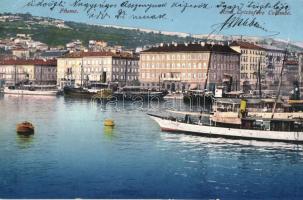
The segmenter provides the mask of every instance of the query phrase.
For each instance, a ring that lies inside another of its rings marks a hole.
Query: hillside
[[[137,30],[130,30],[110,27],[106,27],[73,22],[62,22],[64,21],[48,18],[34,17],[29,14],[23,14],[13,15],[5,12],[2,16],[18,16],[18,18],[0,22],[0,39],[14,37],[18,33],[30,34],[34,40],[40,41],[49,45],[50,46],[64,45],[69,42],[76,39],[83,41],[83,44],[88,44],[88,40],[102,40],[106,41],[111,45],[121,45],[131,49],[139,46],[150,45],[163,42],[182,42],[189,41],[191,38],[181,38],[183,37],[165,35],[158,33],[148,33]],[[65,28],[56,26],[57,21],[59,23],[64,23]]]
[[[127,48],[134,48],[146,45],[153,45],[161,43],[170,43],[174,41],[179,43],[197,40],[205,41],[208,37],[208,35],[193,35],[190,37],[184,33],[177,33],[144,29],[139,29],[128,27],[92,25],[83,23],[72,22],[43,17],[36,17],[29,14],[22,14],[0,13],[0,39],[15,37],[17,33],[30,34],[34,40],[43,42],[52,47],[57,46],[65,46],[65,44],[74,40],[78,39],[82,41],[84,45],[87,45],[89,40],[102,40],[107,41],[109,45],[121,45]],[[238,39],[242,39],[248,41],[261,44],[268,44],[283,49],[287,46],[290,51],[303,51],[303,45],[299,43],[295,43],[284,41],[285,40],[258,37],[213,35],[209,39],[216,41],[230,41]]]

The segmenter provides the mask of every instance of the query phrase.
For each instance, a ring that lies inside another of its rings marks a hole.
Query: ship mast
[[[208,63],[207,72],[206,73],[206,77],[204,85],[204,94],[205,96],[205,91],[207,87],[208,80],[209,72],[211,65],[212,50],[213,46],[211,46],[210,51],[210,53]]]
[[[284,50],[284,55],[282,63],[282,66],[280,74],[279,84],[278,88],[278,92],[276,96],[274,106],[272,110],[272,114],[271,118],[272,120],[274,118],[274,114],[276,109],[276,105],[280,95],[280,93],[282,81],[283,72],[286,59],[287,51],[287,47],[285,51]]]
[[[261,66],[261,57],[259,58],[258,69],[258,80],[259,94],[259,98],[261,99],[262,98],[261,83],[261,71],[260,66],[261,68],[260,64]]]
[[[81,68],[81,73],[80,77],[81,81],[80,79],[81,82],[81,85],[80,85],[82,89],[83,85],[83,57],[82,55]]]
[[[14,68],[14,74],[15,72],[14,79],[14,85],[16,88],[17,76],[17,67],[15,63]]]

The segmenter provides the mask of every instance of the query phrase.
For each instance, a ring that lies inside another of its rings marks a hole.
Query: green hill
[[[84,45],[87,45],[89,40],[102,40],[106,41],[111,45],[121,45],[131,49],[139,46],[150,45],[163,42],[183,42],[193,40],[190,38],[183,38],[176,36],[170,36],[157,33],[148,33],[137,30],[132,30],[108,27],[72,22],[65,22],[65,25],[71,28],[59,28],[53,25],[40,23],[46,20],[53,22],[55,19],[48,18],[34,17],[29,14],[21,14],[13,15],[8,13],[4,13],[0,15],[5,15],[18,16],[22,18],[20,19],[12,21],[0,22],[0,38],[7,38],[16,36],[17,33],[24,34],[31,34],[33,39],[47,44],[50,46],[64,45],[69,42],[76,39],[82,40]]]

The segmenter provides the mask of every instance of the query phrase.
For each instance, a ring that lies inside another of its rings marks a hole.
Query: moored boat
[[[20,87],[10,86],[4,88],[4,93],[6,94],[23,95],[33,95],[50,96],[56,96],[58,92],[58,91],[55,86],[24,86]]]
[[[97,94],[105,90],[111,90],[109,89],[108,88],[108,84],[104,84],[100,83],[98,84],[90,85],[84,88],[85,87],[64,86],[66,87],[63,88],[63,92],[65,96],[72,97],[82,98],[86,98],[90,99],[96,97],[96,95],[101,96]]]
[[[121,88],[120,91],[117,91],[113,93],[113,97],[117,98],[118,100],[133,101],[143,100],[146,101],[156,101],[163,100],[163,98],[169,93],[166,91],[158,91],[146,90],[140,87],[134,86],[126,86],[128,87]]]
[[[75,88],[67,86],[66,85],[63,89],[64,95],[70,97],[87,98],[91,98],[96,94],[98,93],[94,92],[88,91],[88,90],[81,87],[79,88]]]

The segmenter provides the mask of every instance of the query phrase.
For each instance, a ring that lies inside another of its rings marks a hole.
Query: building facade
[[[61,81],[70,80],[74,80],[77,87],[85,84],[89,84],[93,82],[98,82],[109,83],[116,82],[119,86],[130,85],[135,85],[138,80],[139,67],[138,64],[138,58],[130,55],[122,54],[116,54],[109,52],[76,52],[65,55],[64,57],[58,58],[58,68],[57,79],[58,85]]]
[[[16,49],[12,50],[12,54],[18,58],[21,58],[26,59],[30,57],[30,51],[27,49],[17,48],[19,49]]]
[[[57,60],[40,60],[36,59],[28,60],[19,59],[17,60],[4,60],[0,61],[0,80],[4,81],[6,85],[25,84],[51,85],[55,85],[57,78],[56,79],[57,71]]]
[[[208,75],[207,88],[213,91],[216,86],[223,86],[227,76],[232,78],[232,89],[237,89],[240,82],[240,75],[239,64],[240,54],[227,46],[221,45],[214,45],[202,43],[191,43],[189,44],[162,44],[157,47],[153,47],[140,53],[140,83],[144,88],[163,89],[174,91],[178,91],[192,89],[204,89],[204,88]]]
[[[261,47],[265,49],[265,66],[266,64],[265,71],[265,81],[266,89],[271,90],[277,90],[278,82],[279,84],[280,75],[281,69],[282,71],[283,62],[285,55],[285,51],[282,49],[280,49],[270,45],[260,45]]]
[[[297,56],[299,57],[298,61],[299,60],[298,64],[299,70],[299,81],[300,85],[302,88],[303,91],[303,53],[301,53]]]
[[[265,53],[265,49],[261,47],[251,43],[239,41],[235,42],[233,42],[230,46],[231,48],[240,53],[241,53],[240,62],[240,75],[241,89],[245,92],[249,91],[250,90],[257,90],[258,86],[257,84],[258,74],[258,69],[260,65],[260,71],[261,81],[262,87],[264,87],[265,75],[266,60],[265,58],[266,54]]]

